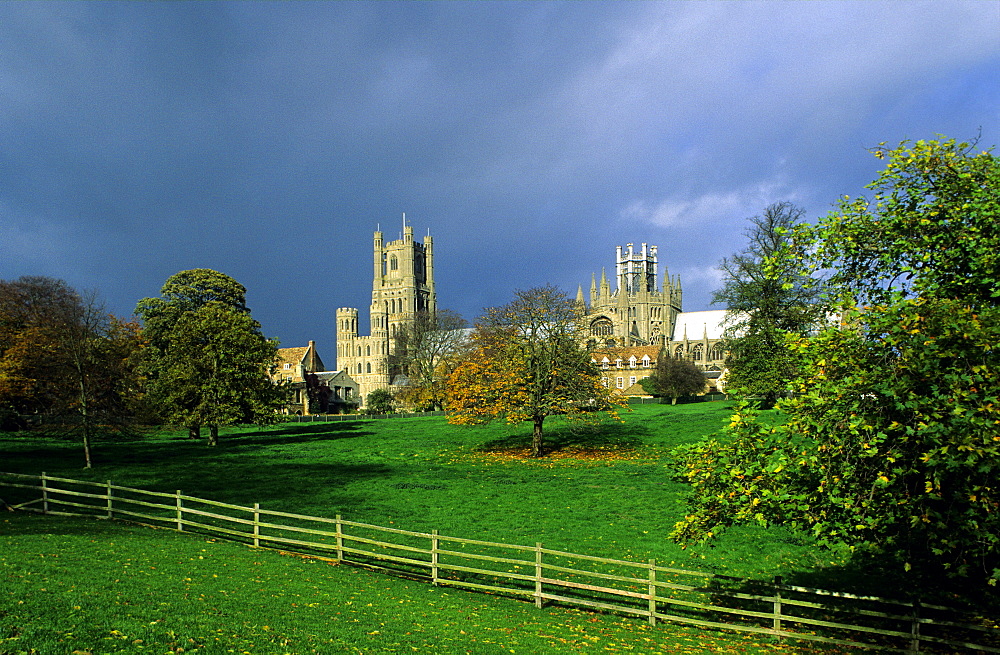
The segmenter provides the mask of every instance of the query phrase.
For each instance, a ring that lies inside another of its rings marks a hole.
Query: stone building
[[[282,411],[286,414],[299,415],[341,413],[358,406],[358,384],[343,371],[327,371],[315,347],[315,342],[310,340],[307,347],[280,348],[277,352],[275,369],[271,376],[273,382],[286,384],[288,394],[287,399]]]
[[[388,359],[393,347],[393,338],[404,325],[413,320],[415,313],[423,311],[432,312],[436,311],[436,297],[433,272],[433,241],[429,233],[422,242],[415,241],[412,226],[406,225],[404,216],[402,239],[385,242],[381,231],[375,231],[373,239],[373,280],[369,336],[360,335],[359,314],[357,308],[338,308],[336,314],[337,368],[347,372],[358,384],[362,403],[370,392],[379,388],[388,388],[390,384]]]
[[[680,276],[672,279],[664,266],[661,284],[658,259],[658,247],[643,243],[638,251],[632,243],[616,247],[615,287],[611,285],[603,269],[599,285],[596,276],[592,276],[588,305],[581,285],[577,292],[577,301],[586,305],[589,325],[588,347],[592,352],[598,349],[648,346],[663,347],[675,357],[689,359],[708,372],[722,370],[725,357],[722,342],[722,325],[726,310],[683,312]]]
[[[661,346],[630,346],[626,347],[604,347],[591,351],[591,360],[601,371],[601,381],[604,386],[612,389],[614,394],[629,396],[650,396],[640,385],[641,380],[650,377],[655,371],[657,360],[661,350]]]

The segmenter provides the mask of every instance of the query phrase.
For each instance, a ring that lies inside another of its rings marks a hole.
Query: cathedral
[[[358,384],[358,392],[363,403],[370,391],[390,386],[388,359],[396,332],[419,311],[435,312],[436,300],[433,271],[433,241],[429,233],[421,243],[414,240],[413,228],[404,223],[402,239],[386,242],[381,231],[375,231],[373,241],[373,282],[370,312],[370,336],[360,336],[359,331],[359,311],[354,308],[338,308],[336,314],[337,369],[348,373]]]
[[[722,324],[726,310],[682,312],[682,291],[680,277],[670,278],[665,266],[660,284],[657,246],[644,243],[637,249],[630,243],[616,248],[615,287],[608,280],[606,270],[602,270],[600,284],[592,274],[588,305],[581,285],[577,292],[577,301],[586,306],[589,325],[588,347],[593,351],[615,349],[627,361],[630,355],[626,349],[653,346],[664,348],[671,355],[679,359],[689,359],[706,371],[719,371],[723,367],[725,355],[722,342]]]
[[[638,250],[631,244],[616,247],[615,288],[602,270],[600,282],[592,275],[588,305],[581,286],[575,299],[586,307],[589,332],[588,347],[620,365],[662,348],[673,357],[691,360],[705,371],[721,371],[723,366],[722,323],[726,310],[683,312],[680,276],[671,279],[664,266],[661,285],[657,247],[643,243]],[[404,216],[403,232],[399,240],[385,242],[382,231],[373,232],[373,280],[369,336],[360,335],[358,308],[339,308],[336,312],[337,370],[347,373],[358,385],[358,394],[363,403],[369,392],[390,386],[389,356],[396,333],[420,311],[435,312],[436,298],[433,269],[433,241],[429,233],[422,242],[415,241],[412,226],[406,225]],[[642,354],[631,353],[632,349],[642,349]]]

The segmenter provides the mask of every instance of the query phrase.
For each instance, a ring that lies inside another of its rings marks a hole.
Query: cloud
[[[618,213],[621,219],[642,222],[661,227],[683,227],[704,226],[716,223],[731,223],[735,219],[740,219],[758,214],[765,206],[778,201],[798,202],[805,194],[801,191],[792,190],[777,178],[728,191],[710,192],[692,196],[678,194],[659,200],[637,199],[630,202]]]
[[[712,290],[718,289],[722,287],[723,273],[716,265],[698,266],[687,265],[676,271],[671,270],[671,274],[678,273],[681,277],[684,287],[691,287],[706,288]]]

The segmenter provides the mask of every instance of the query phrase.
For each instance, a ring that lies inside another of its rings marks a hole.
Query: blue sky
[[[1000,145],[1000,2],[943,2],[222,2],[0,2],[0,279],[46,274],[101,293],[111,311],[129,316],[139,298],[156,295],[165,278],[181,270],[207,266],[233,276],[248,288],[249,304],[267,334],[292,347],[314,338],[330,366],[334,362],[334,309],[370,304],[371,236],[377,225],[397,239],[403,211],[419,236],[430,230],[435,242],[439,305],[473,318],[485,307],[507,303],[514,290],[552,283],[572,294],[604,266],[613,269],[616,244],[658,244],[661,263],[683,279],[685,310],[709,309],[720,259],[742,248],[746,219],[779,199],[796,202],[813,218],[827,213],[839,196],[859,194],[880,168],[866,148],[942,135]]]

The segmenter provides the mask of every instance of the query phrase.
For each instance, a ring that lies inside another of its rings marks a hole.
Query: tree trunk
[[[79,374],[80,402],[80,407],[83,435],[83,446],[85,457],[85,468],[89,469],[92,468],[91,451],[90,445],[91,439],[91,418],[89,410],[86,380],[83,372],[78,369]]]
[[[218,446],[218,439],[219,429],[217,425],[209,425],[209,431],[208,446]]]
[[[201,433],[201,426],[197,424],[188,426],[188,439],[200,439]]]
[[[676,405],[678,397],[676,396],[672,396],[671,399],[671,405]]]
[[[543,433],[542,428],[544,417],[534,417],[533,422],[532,451],[532,457],[543,457]]]

